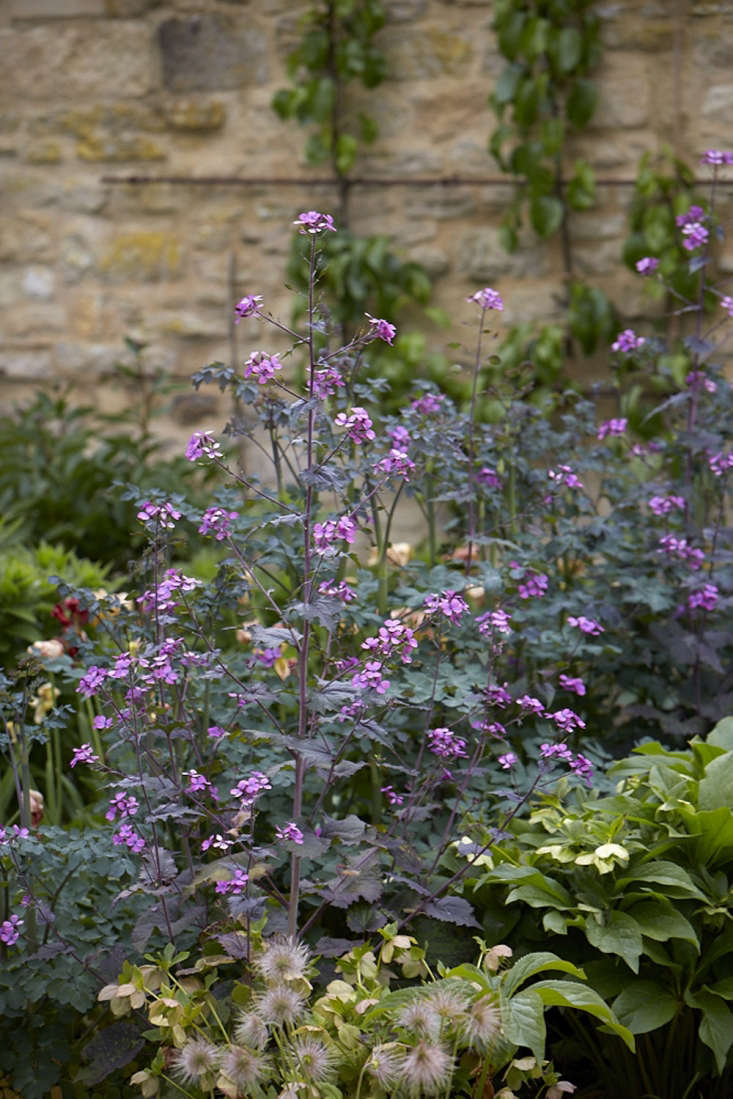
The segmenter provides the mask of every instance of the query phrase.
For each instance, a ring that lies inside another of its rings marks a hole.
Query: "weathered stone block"
[[[55,283],[54,274],[50,267],[32,266],[24,270],[21,283],[24,294],[28,297],[46,300],[53,296]]]
[[[474,46],[469,33],[461,35],[444,31],[439,27],[433,26],[419,32],[402,35],[396,40],[385,43],[388,60],[388,77],[395,80],[416,80],[433,78],[443,75],[461,76],[474,58]]]
[[[79,159],[92,162],[104,162],[117,163],[131,161],[146,161],[167,159],[167,151],[152,139],[141,135],[121,136],[96,136],[77,142],[76,153]]]
[[[627,53],[610,54],[604,57],[598,80],[600,93],[597,110],[590,124],[595,128],[606,128],[619,129],[640,127],[646,124],[649,116],[649,85],[650,71],[648,58],[640,55]]]
[[[59,163],[62,158],[62,152],[61,145],[57,142],[49,139],[29,143],[25,149],[25,158],[28,163],[35,164],[50,164]]]
[[[530,246],[523,247],[517,252],[509,255],[500,244],[498,228],[481,228],[463,236],[459,242],[457,266],[461,275],[475,282],[483,284],[490,283],[502,276],[511,277],[541,277],[549,274],[549,262],[546,248]]]
[[[149,10],[158,7],[160,0],[103,0],[104,6],[104,14],[109,17],[118,18],[129,18],[145,14]]]
[[[0,375],[8,378],[22,380],[36,380],[52,376],[53,370],[50,351],[45,348],[9,348],[0,349]]]
[[[29,19],[40,19],[67,18],[85,16],[100,16],[104,14],[105,0],[9,0],[9,16],[14,20]]]
[[[163,231],[134,230],[120,233],[114,238],[102,257],[99,266],[105,277],[114,281],[132,280],[150,282],[180,277],[182,262],[182,251],[180,241],[174,233]]]
[[[210,90],[235,88],[251,84],[263,83],[268,77],[265,33],[251,24],[244,25],[223,14],[204,14],[166,19],[158,28],[158,44],[160,51],[164,85],[174,91]]]
[[[159,132],[164,131],[165,125],[161,112],[143,104],[124,102],[117,102],[84,107],[66,108],[38,116],[29,122],[29,132],[38,135],[70,135],[83,140],[91,139],[101,134],[108,135],[127,134],[132,131]]]
[[[166,106],[164,110],[166,122],[171,129],[193,132],[208,132],[218,130],[223,126],[226,119],[226,111],[224,105],[221,101],[215,101],[208,103],[200,103],[194,100],[183,100]]]
[[[712,85],[707,91],[702,106],[702,112],[704,116],[709,118],[718,116],[728,122],[733,108],[733,83]]]

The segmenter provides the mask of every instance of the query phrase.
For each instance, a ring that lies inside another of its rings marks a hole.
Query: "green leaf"
[[[475,917],[472,907],[465,899],[460,897],[450,896],[429,902],[422,907],[426,915],[438,920],[462,926],[480,927]]]
[[[718,981],[705,987],[710,991],[727,1000],[733,1000],[733,976]]]
[[[733,751],[733,716],[729,716],[719,721],[707,737],[707,743],[724,748],[728,751]]]
[[[497,104],[505,104],[511,101],[514,97],[518,81],[522,71],[522,66],[518,64],[511,64],[505,67],[496,83],[493,94],[494,99]]]
[[[598,99],[598,89],[592,81],[585,79],[579,79],[574,85],[567,98],[565,108],[566,116],[571,125],[577,129],[581,129],[586,126],[594,114]]]
[[[503,988],[508,996],[512,996],[527,979],[549,968],[568,973],[581,979],[585,978],[583,971],[570,962],[563,960],[553,953],[549,952],[536,952],[524,956],[514,963],[503,978]]]
[[[697,837],[695,852],[697,860],[709,866],[714,866],[730,859],[733,854],[733,810],[724,807],[697,812],[681,807],[678,811],[685,823],[690,834]]]
[[[557,909],[572,910],[576,907],[574,899],[559,883],[545,875],[536,872],[531,880],[513,888],[508,895],[506,903],[510,904],[518,900],[524,902],[532,907],[548,907]]]
[[[536,233],[544,239],[550,236],[560,228],[564,215],[563,203],[558,198],[546,196],[540,196],[532,199],[530,206],[530,221]]]
[[[349,134],[340,134],[336,143],[336,165],[338,172],[342,175],[347,174],[352,167],[356,159],[358,144],[355,138]]]
[[[546,1031],[544,1019],[544,1002],[540,995],[532,988],[520,992],[509,1000],[504,1012],[503,1023],[504,1036],[510,1042],[518,1047],[525,1047],[531,1050],[539,1064],[544,1058]]]
[[[657,860],[640,866],[634,869],[633,873],[617,880],[617,886],[620,892],[630,884],[640,882],[648,882],[663,885],[667,887],[665,891],[670,898],[693,898],[701,900],[706,900],[705,894],[695,885],[686,870],[675,863],[665,860]]]
[[[723,755],[719,756],[708,764],[704,777],[700,780],[698,790],[698,807],[702,810],[716,809],[730,806],[733,793],[733,751],[728,751]]]
[[[575,68],[580,60],[582,49],[582,41],[580,33],[575,27],[565,27],[557,37],[555,47],[552,53],[560,72],[567,74]]]
[[[562,1006],[584,1011],[599,1019],[616,1033],[633,1053],[635,1049],[634,1038],[628,1028],[620,1023],[611,1009],[594,989],[575,982],[558,980],[549,980],[532,985],[528,991],[539,995],[546,1006]]]
[[[701,1011],[704,1015],[699,1028],[699,1038],[713,1051],[718,1072],[722,1074],[726,1066],[727,1054],[733,1043],[733,1014],[724,1001],[713,993],[702,990],[695,992],[687,990],[684,995],[685,1002],[690,1006]]]
[[[634,972],[638,972],[640,955],[643,947],[640,929],[634,920],[625,913],[612,911],[607,913],[605,922],[601,923],[594,915],[590,915],[585,921],[585,933],[590,944],[605,953],[616,954],[624,960]]]
[[[651,900],[639,903],[626,910],[627,914],[638,924],[642,934],[657,941],[664,942],[672,937],[688,941],[699,947],[699,940],[693,927],[685,917],[671,905]]]
[[[591,208],[595,204],[596,196],[595,178],[592,168],[585,160],[580,159],[576,161],[574,173],[567,186],[567,197],[568,203],[574,210],[582,210]]]
[[[664,985],[648,980],[637,980],[628,984],[614,1002],[613,1009],[620,1023],[628,1028],[634,1035],[646,1033],[666,1024],[673,1018],[679,1007],[677,1000]]]

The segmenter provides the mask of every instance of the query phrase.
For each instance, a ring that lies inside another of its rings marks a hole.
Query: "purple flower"
[[[233,846],[234,841],[225,837],[220,833],[209,835],[202,843],[201,848],[204,852],[212,848],[216,850],[226,851]]]
[[[537,573],[527,570],[522,577],[517,590],[521,599],[526,600],[532,598],[540,598],[544,596],[547,590],[548,584],[548,578],[546,574]]]
[[[635,266],[638,273],[644,276],[653,274],[659,266],[659,259],[652,257],[645,257],[636,262]]]
[[[585,633],[592,636],[596,636],[605,631],[603,626],[596,621],[581,615],[582,616],[568,616],[567,623],[572,627],[576,627]]]
[[[476,478],[479,483],[487,487],[501,488],[501,482],[495,471],[489,467],[485,466],[480,468],[476,475]]]
[[[391,785],[386,786],[381,788],[381,791],[385,796],[390,805],[397,806],[401,806],[404,802],[404,796],[396,793]]]
[[[336,598],[347,604],[351,602],[357,598],[357,592],[344,581],[340,581],[325,581],[321,582],[318,589],[319,593],[328,597]]]
[[[281,655],[281,649],[279,648],[268,648],[255,650],[255,658],[267,668],[272,668]]]
[[[235,868],[231,879],[225,880],[217,881],[216,886],[216,893],[225,895],[230,893],[236,896],[241,895],[245,888],[249,879],[249,875],[240,868]]]
[[[569,708],[565,708],[560,710],[546,714],[563,732],[568,733],[572,732],[576,728],[585,729],[585,721],[577,714]]]
[[[289,841],[301,846],[304,841],[304,836],[302,832],[295,822],[291,821],[282,827],[276,827],[275,832],[276,838],[282,841]]]
[[[510,621],[512,616],[500,608],[498,608],[493,611],[484,613],[476,618],[476,622],[479,632],[483,636],[489,636],[493,631],[507,636],[511,632]]]
[[[733,451],[726,453],[722,451],[708,456],[708,462],[711,472],[718,477],[722,476],[724,470],[728,468],[733,468]]]
[[[356,406],[351,408],[350,413],[341,412],[335,418],[334,422],[336,426],[345,428],[349,437],[354,443],[359,444],[375,439],[376,435],[373,429],[372,420],[364,408]]]
[[[214,790],[211,783],[205,776],[194,769],[183,772],[183,775],[189,779],[188,793],[197,793],[206,792],[208,788]]]
[[[269,355],[263,351],[256,351],[251,354],[245,365],[244,374],[246,378],[253,376],[256,378],[259,384],[264,384],[273,378],[276,372],[284,369],[277,354]]]
[[[217,541],[221,541],[231,535],[230,523],[238,517],[239,513],[235,511],[231,511],[218,507],[210,507],[204,512],[201,524],[198,529],[201,534],[205,535],[214,534]]]
[[[208,737],[215,739],[219,739],[228,735],[228,731],[220,726],[214,725],[208,727],[207,732]]]
[[[133,795],[127,796],[123,792],[119,792],[112,797],[105,818],[109,821],[115,820],[118,814],[123,819],[136,814],[140,805]]]
[[[555,482],[558,487],[564,485],[569,488],[574,488],[583,489],[583,484],[569,465],[561,465],[554,469],[548,470],[548,477],[551,481]]]
[[[468,610],[468,606],[464,599],[454,591],[449,589],[443,591],[439,594],[432,593],[427,596],[424,603],[425,609],[428,613],[440,612],[450,621],[454,624],[458,624],[461,618]]]
[[[733,164],[733,153],[728,151],[723,151],[715,149],[710,149],[705,152],[701,158],[701,163],[703,164],[716,166],[721,165],[729,165]]]
[[[564,689],[575,693],[580,696],[586,695],[586,686],[581,678],[574,678],[564,674],[560,674],[559,679],[560,686]]]
[[[389,657],[396,653],[400,654],[402,662],[407,664],[412,662],[412,650],[417,648],[418,643],[414,636],[413,630],[394,619],[387,619],[379,629],[376,637],[369,637],[362,644],[361,648]]]
[[[678,538],[670,534],[666,534],[659,539],[659,547],[658,552],[677,558],[688,563],[691,569],[695,571],[699,569],[705,557],[704,551],[690,546],[686,538]]]
[[[706,583],[703,588],[692,591],[688,597],[687,605],[690,610],[701,608],[707,611],[711,611],[715,609],[718,600],[719,590],[715,584],[710,583]]]
[[[502,299],[498,292],[488,287],[486,287],[476,292],[465,300],[478,304],[484,310],[493,310],[502,311],[504,307]]]
[[[517,755],[513,752],[508,752],[498,757],[498,762],[500,767],[505,770],[511,770],[513,766],[517,763]]]
[[[702,224],[698,222],[693,222],[683,226],[682,233],[684,238],[683,242],[683,246],[686,250],[691,251],[704,245],[709,240],[709,233],[707,228]]]
[[[334,367],[330,366],[322,370],[316,371],[313,382],[313,395],[320,400],[334,394],[337,389],[345,386],[345,382],[339,370]]]
[[[492,685],[486,688],[485,694],[489,703],[503,709],[512,703],[512,697],[506,689],[507,683],[501,685]]]
[[[156,505],[147,500],[142,506],[141,510],[137,514],[137,519],[147,524],[152,523],[164,529],[174,529],[176,521],[181,519],[181,513],[168,502],[166,502],[161,505]]]
[[[540,700],[535,697],[525,694],[517,699],[517,704],[521,706],[523,711],[527,713],[543,713],[544,709],[544,705]]]
[[[716,392],[717,388],[717,384],[710,378],[706,375],[704,371],[695,370],[688,373],[685,380],[687,385],[691,387],[696,387],[702,384],[706,391],[712,393]]]
[[[727,312],[730,317],[733,317],[733,297],[729,296],[725,296],[721,298],[720,304],[723,309]]]
[[[376,318],[367,313],[364,315],[369,319],[370,331],[367,338],[374,339],[378,338],[391,345],[396,334],[396,327],[392,324],[383,319]]]
[[[346,515],[335,520],[331,519],[322,524],[316,523],[313,527],[313,537],[315,552],[321,555],[332,555],[335,551],[332,544],[339,539],[351,544],[354,542],[357,528],[356,524],[350,516]]]
[[[68,765],[72,768],[81,763],[88,764],[93,764],[99,762],[99,758],[93,751],[91,744],[86,743],[79,747],[75,748],[71,759]]]
[[[14,914],[0,924],[0,941],[9,946],[14,945],[20,937],[20,933],[18,929],[23,925],[24,921]]]
[[[414,399],[411,403],[410,408],[414,411],[422,415],[430,415],[438,413],[445,398],[443,394],[426,393],[421,397]]]
[[[692,204],[686,213],[676,216],[675,222],[678,227],[683,227],[686,225],[699,222],[705,218],[705,212],[702,207]]]
[[[242,319],[257,313],[263,302],[263,297],[260,295],[245,295],[237,304],[234,309],[235,315],[235,324],[238,324]]]
[[[351,684],[364,690],[371,689],[375,690],[377,694],[384,694],[390,685],[390,681],[383,678],[382,674],[383,664],[378,661],[368,661],[360,671],[353,675]]]
[[[615,418],[604,422],[598,427],[597,437],[600,442],[607,436],[617,436],[622,435],[626,431],[628,424],[627,418]]]
[[[379,471],[388,475],[397,475],[403,477],[404,481],[409,481],[409,474],[415,467],[415,463],[408,457],[407,453],[394,447],[390,449],[389,454],[378,462],[375,468]]]
[[[331,231],[336,231],[331,215],[320,213],[314,210],[302,212],[292,224],[298,226],[300,235],[316,235],[326,230]]]
[[[243,806],[251,805],[255,800],[263,791],[271,789],[271,784],[267,776],[262,771],[253,771],[246,779],[240,780],[235,787],[229,791],[232,796],[240,799]]]
[[[463,738],[457,737],[448,727],[439,727],[428,731],[428,748],[435,755],[445,759],[452,759],[467,758],[466,742]]]
[[[666,497],[654,496],[648,500],[648,507],[655,515],[660,516],[667,514],[675,508],[684,511],[686,507],[686,503],[683,497],[675,495],[671,495]]]
[[[573,761],[569,762],[570,769],[579,777],[583,779],[589,787],[592,785],[593,765],[589,759],[580,753],[578,753]]]
[[[396,425],[387,429],[387,434],[390,438],[395,448],[404,452],[406,451],[411,442],[411,438],[407,429],[400,425]]]
[[[92,665],[80,680],[75,692],[82,694],[83,697],[88,698],[92,697],[97,694],[98,689],[104,681],[107,676],[107,669]]]
[[[644,345],[645,339],[636,335],[632,329],[626,329],[619,333],[615,341],[611,346],[612,351],[627,353],[635,351]]]
[[[487,723],[484,730],[491,735],[498,738],[504,738],[506,735],[506,729],[504,725],[498,722]]]
[[[4,827],[0,826],[0,844],[10,843],[13,840],[29,838],[30,832],[28,828],[24,827],[20,827],[17,825],[13,825],[10,830],[10,835]]]
[[[131,825],[122,822],[119,828],[112,838],[115,845],[124,845],[137,854],[144,849],[145,843],[144,839],[135,832]]]
[[[552,759],[556,758],[571,763],[574,757],[572,752],[564,742],[555,744],[543,743],[540,748],[540,754],[542,759]]]
[[[197,579],[186,576],[175,569],[171,568],[166,571],[162,580],[154,590],[149,590],[144,593],[137,600],[145,611],[151,612],[156,609],[160,612],[172,610],[180,605],[180,601],[177,597],[179,593],[186,594],[201,586],[202,582]],[[129,659],[125,655],[124,659]]]
[[[213,459],[218,459],[222,457],[220,448],[214,437],[211,433],[198,431],[193,433],[187,445],[185,453],[186,458],[190,461],[195,461],[202,457],[207,457]]]

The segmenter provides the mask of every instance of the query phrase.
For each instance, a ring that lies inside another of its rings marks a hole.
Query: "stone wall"
[[[336,192],[328,184],[308,185],[315,172],[303,160],[304,133],[295,124],[280,122],[269,105],[274,91],[286,84],[284,59],[296,38],[298,17],[308,4],[293,0],[0,0],[0,161],[3,201],[0,217],[0,405],[6,408],[36,384],[67,378],[106,407],[126,398],[109,381],[115,363],[125,360],[124,336],[146,342],[145,360],[183,378],[212,359],[230,360],[230,305],[245,292],[263,293],[274,312],[290,310],[282,284],[291,220],[302,208],[332,209]],[[631,314],[643,300],[638,283],[618,266],[630,188],[617,181],[633,179],[640,155],[666,143],[694,162],[702,149],[733,145],[733,0],[619,0],[600,4],[606,49],[600,73],[601,103],[592,127],[576,144],[603,178],[597,209],[573,218],[578,267]],[[368,109],[381,126],[378,141],[359,162],[360,175],[386,177],[496,177],[486,142],[495,122],[486,98],[503,66],[491,32],[492,0],[385,0],[390,21],[380,34],[390,70],[387,81],[368,95]],[[405,255],[423,262],[435,279],[435,301],[463,320],[471,314],[464,297],[487,282],[501,290],[507,304],[506,321],[552,317],[561,285],[557,245],[532,244],[512,257],[503,253],[496,232],[511,189],[501,182],[461,185],[359,186],[351,197],[354,230],[388,232]],[[181,397],[169,428],[214,410]],[[191,177],[303,180],[301,184],[191,183]],[[174,177],[185,182],[123,183],[108,180],[131,175]],[[456,331],[433,336],[439,345],[456,339]],[[239,329],[241,350],[250,335]]]

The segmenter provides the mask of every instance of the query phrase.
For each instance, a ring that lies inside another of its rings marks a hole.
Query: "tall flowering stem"
[[[468,482],[469,486],[468,507],[468,541],[466,559],[466,574],[470,574],[477,523],[475,437],[475,424],[478,381],[481,363],[482,340],[486,313],[491,310],[503,311],[503,302],[499,294],[487,286],[473,295],[466,300],[478,304],[481,310],[472,378],[472,387],[469,414],[468,443]]]

